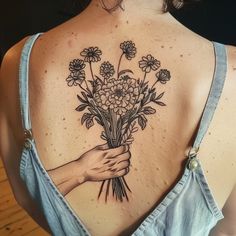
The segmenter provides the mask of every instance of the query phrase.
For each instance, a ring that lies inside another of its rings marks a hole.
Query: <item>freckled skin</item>
[[[137,44],[139,58],[148,51],[160,58],[164,67],[171,69],[173,76],[173,83],[166,86],[159,85],[158,91],[165,88],[167,108],[159,110],[154,119],[150,119],[150,123],[144,132],[136,134],[135,141],[132,145],[132,167],[127,180],[132,187],[133,198],[125,206],[127,211],[123,212],[120,205],[115,202],[110,204],[98,203],[96,197],[100,183],[91,183],[74,189],[68,196],[69,201],[76,213],[82,217],[95,236],[116,235],[122,235],[121,229],[130,228],[123,235],[130,235],[137,225],[136,220],[144,218],[144,214],[150,210],[166,193],[169,188],[177,179],[182,161],[185,160],[184,150],[188,147],[202,112],[211,82],[214,66],[214,58],[211,44],[180,25],[169,15],[160,15],[145,11],[140,12],[140,7],[134,10],[112,15],[104,15],[101,10],[98,17],[94,7],[66,23],[46,33],[37,41],[31,58],[30,83],[32,121],[34,134],[42,161],[47,170],[59,166],[76,159],[83,153],[101,142],[100,136],[101,130],[95,126],[90,133],[80,124],[81,118],[74,109],[78,105],[73,95],[79,92],[79,88],[75,87],[71,90],[65,89],[65,80],[68,70],[68,64],[72,59],[77,57],[80,51],[89,45],[97,45],[103,49],[104,60],[117,61],[117,44],[123,41],[132,39]],[[235,125],[234,119],[236,98],[234,98],[235,88],[235,67],[231,62],[221,105],[225,109],[224,115],[219,107],[210,129],[211,135],[207,135],[201,148],[199,157],[208,171],[207,176],[217,201],[222,206],[227,198],[235,175],[235,162],[233,153],[235,153],[235,136],[231,130]],[[21,137],[21,121],[10,109],[9,113],[12,117],[11,123],[16,127],[14,137]],[[134,77],[138,77],[140,72],[137,68],[138,58],[137,61],[130,61],[120,66],[134,68]],[[12,90],[15,86],[10,85],[7,93],[18,99],[18,92]],[[9,158],[14,158],[20,154],[15,150]],[[164,127],[168,132],[165,136],[165,143],[162,139]],[[108,222],[105,228],[102,222],[99,227],[96,221]],[[180,60],[180,54],[192,56]],[[233,58],[229,49],[229,63]],[[62,117],[66,119],[67,123],[62,124]],[[46,67],[50,73],[44,74]],[[228,101],[223,98],[227,93]],[[67,44],[71,40],[73,47]],[[160,47],[165,45],[166,51]],[[19,150],[23,144],[19,142]],[[149,185],[148,192],[145,183]],[[163,180],[168,181],[166,186]],[[109,34],[113,27],[113,33]],[[219,137],[220,143],[216,142]],[[89,200],[95,198],[94,202]],[[74,37],[78,34],[79,38]],[[49,135],[45,135],[47,131]]]

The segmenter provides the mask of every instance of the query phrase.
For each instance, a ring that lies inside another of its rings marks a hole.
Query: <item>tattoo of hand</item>
[[[130,159],[131,156],[128,145],[123,145],[119,147],[115,148],[109,148],[107,144],[102,144],[104,145],[99,145],[83,154],[76,160],[64,165],[54,169],[48,170],[48,174],[49,174],[60,191],[64,196],[76,187],[88,181],[101,181],[126,175],[129,171]]]

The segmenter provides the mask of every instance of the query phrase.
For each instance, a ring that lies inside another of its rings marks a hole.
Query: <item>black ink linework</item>
[[[166,69],[160,69],[161,65],[160,61],[156,59],[150,54],[143,56],[139,63],[139,68],[143,71],[144,75],[142,80],[134,78],[134,72],[130,69],[126,69],[120,70],[122,59],[132,60],[136,56],[137,50],[135,44],[131,41],[125,41],[120,44],[121,54],[117,66],[117,71],[115,71],[115,67],[108,61],[101,62],[99,76],[93,73],[93,63],[97,63],[101,61],[102,51],[97,47],[93,47],[85,48],[80,54],[83,59],[75,59],[69,63],[70,74],[66,79],[68,86],[78,86],[82,89],[77,97],[80,103],[76,110],[83,113],[81,120],[82,125],[84,124],[89,130],[94,124],[95,121],[104,128],[100,137],[107,142],[109,148],[115,148],[124,145],[130,145],[134,140],[133,134],[138,131],[138,124],[143,131],[147,124],[147,116],[156,113],[156,109],[151,106],[152,103],[161,106],[167,106],[161,99],[165,92],[158,94],[156,90],[157,83],[166,84],[171,78],[170,72]],[[110,185],[112,189],[112,196],[122,202],[124,198],[129,200],[127,190],[131,192],[124,176],[104,180],[101,185],[98,196],[100,198],[106,183],[105,201],[107,201]],[[155,71],[155,80],[154,84],[150,86],[148,81],[146,81],[148,75]],[[87,65],[89,66],[91,80],[87,80],[88,76],[84,70]]]

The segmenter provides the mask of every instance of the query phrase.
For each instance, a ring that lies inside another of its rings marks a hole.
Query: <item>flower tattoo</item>
[[[169,81],[171,77],[170,73],[171,72],[165,69],[161,69],[160,71],[156,73],[156,75],[157,81],[158,81],[163,84],[164,84],[168,81]]]
[[[151,70],[156,71],[160,66],[160,61],[159,61],[152,56],[152,55],[149,54],[145,57],[143,56],[141,61],[139,61],[139,66],[142,70],[143,71],[147,73],[151,72]]]
[[[127,111],[133,108],[137,100],[139,93],[139,89],[137,83],[135,79],[131,78],[127,75],[125,79],[122,77],[119,79],[112,78],[104,81],[104,85],[94,94],[95,101],[97,102],[98,106],[105,110],[105,111],[114,110],[114,112],[118,115],[122,115],[126,114]]]
[[[135,44],[131,41],[126,41],[122,43],[121,42],[120,47],[125,55],[125,57],[129,60],[130,60],[135,57],[136,53],[136,49]]]
[[[71,72],[69,76],[68,76],[66,80],[68,85],[69,87],[70,85],[70,87],[74,85],[74,86],[81,85],[83,81],[85,78],[85,73],[82,69],[81,71],[75,71]]]
[[[103,62],[100,67],[100,75],[104,77],[106,79],[110,78],[111,77],[115,74],[115,70],[113,65],[107,61],[108,62]]]
[[[118,61],[116,71],[114,66],[108,60],[101,63],[99,69],[99,74],[93,72],[93,64],[97,63],[101,60],[102,52],[98,47],[89,47],[84,49],[79,55],[84,59],[74,59],[69,64],[69,69],[70,73],[66,80],[68,86],[79,86],[81,90],[77,96],[79,103],[75,110],[83,113],[81,120],[81,124],[86,126],[87,130],[93,127],[96,123],[102,127],[102,130],[100,138],[106,142],[109,148],[115,148],[124,145],[131,145],[134,141],[134,134],[138,131],[139,127],[143,130],[147,127],[148,120],[148,116],[155,114],[157,110],[157,106],[162,107],[167,105],[162,100],[164,92],[159,93],[156,89],[158,82],[164,85],[171,79],[170,71],[160,68],[162,63],[150,54],[146,56],[142,56],[140,61],[138,61],[138,65],[143,74],[143,79],[137,78],[132,70],[128,68],[120,69],[121,65],[122,59],[131,60],[137,55],[137,49],[134,43],[130,41],[125,41],[120,44],[121,53]],[[128,191],[132,193],[125,179],[125,173],[123,176],[110,178],[102,181],[98,195],[99,199],[105,187],[105,201],[107,201],[110,187],[112,188],[112,197],[122,202],[125,198],[129,202]],[[149,76],[155,80],[153,83],[144,80]]]
[[[97,48],[99,47],[90,47],[85,49],[79,54],[84,57],[84,61],[87,62],[97,62],[101,60],[100,56],[102,55],[102,51],[99,49]]]
[[[80,71],[84,69],[85,67],[84,61],[79,59],[75,59],[71,62],[70,62],[69,66],[69,70],[73,72],[78,71]]]
[[[74,86],[81,85],[83,81],[85,78],[85,71],[83,70],[85,67],[84,61],[79,59],[74,59],[69,65],[69,70],[71,71],[70,75],[69,75],[66,80],[69,87]]]

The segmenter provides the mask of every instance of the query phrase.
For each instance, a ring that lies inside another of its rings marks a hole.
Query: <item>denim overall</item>
[[[197,133],[193,145],[190,150],[186,162],[184,172],[181,178],[160,204],[151,212],[133,233],[132,236],[208,236],[210,231],[223,216],[222,212],[218,207],[209,188],[197,155],[201,142],[209,126],[220,97],[224,84],[227,68],[227,58],[225,46],[219,43],[213,42],[215,53],[215,71],[210,90]],[[31,123],[29,113],[29,106],[28,77],[30,53],[34,43],[41,33],[39,33],[30,37],[25,44],[22,52],[20,65],[19,78],[20,100],[22,120],[25,131],[25,141],[22,153],[20,165],[20,176],[25,183],[32,198],[36,200],[44,214],[53,235],[58,236],[82,236],[91,235],[79,217],[73,210],[67,201],[59,191],[43,166],[41,162],[35,146],[35,141],[31,131]]]

